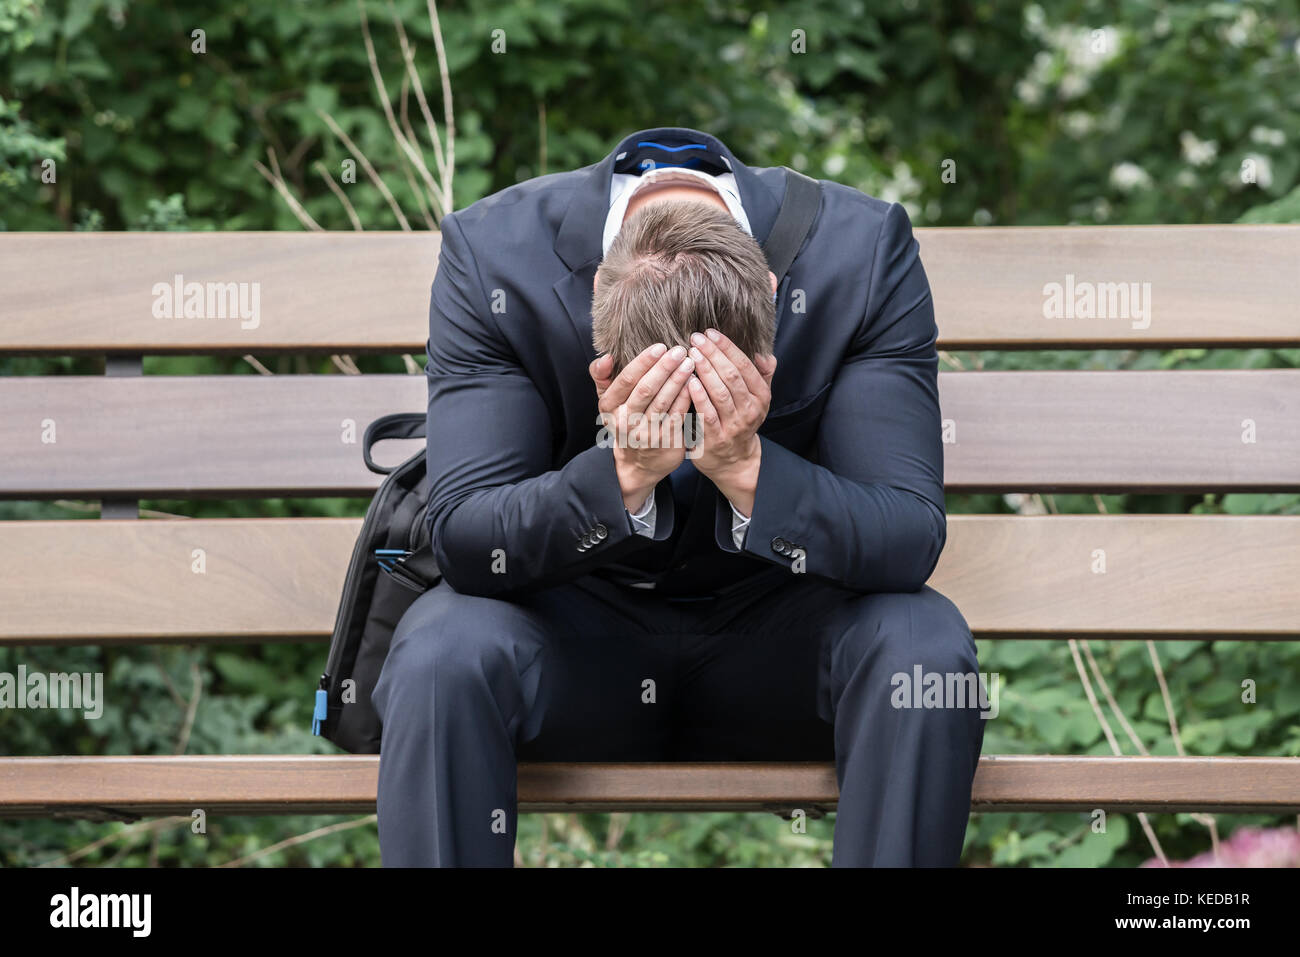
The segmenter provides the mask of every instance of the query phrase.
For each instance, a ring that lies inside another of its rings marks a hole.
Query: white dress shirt
[[[653,490],[637,513],[628,512],[634,529],[637,534],[653,538],[655,530],[657,508]],[[750,518],[741,515],[734,505],[731,505],[733,515],[732,524],[732,533],[733,541],[738,549],[743,547],[744,537],[750,523]]]
[[[606,253],[621,224],[621,218],[626,215],[627,201],[639,186],[649,181],[632,174],[613,174],[611,178],[610,207],[604,230],[604,248]],[[752,237],[752,230],[740,200],[734,174],[725,172],[710,178],[740,226]],[[635,533],[652,539],[655,533],[657,510],[654,490],[635,513],[628,512]],[[751,519],[743,515],[730,503],[733,515],[732,524],[733,541],[738,549],[743,547],[744,538]],[[654,179],[652,171],[644,175]]]

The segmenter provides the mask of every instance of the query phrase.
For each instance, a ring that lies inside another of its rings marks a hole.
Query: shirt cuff
[[[645,537],[654,538],[657,514],[656,496],[652,490],[646,501],[636,513],[628,513],[632,523],[634,532]]]
[[[731,505],[732,517],[732,535],[733,541],[738,549],[743,549],[743,543],[751,518],[743,516],[737,510],[734,505]]]

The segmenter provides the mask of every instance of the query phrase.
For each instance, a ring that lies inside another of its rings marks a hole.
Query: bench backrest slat
[[[0,353],[125,353],[420,352],[427,338],[428,293],[436,268],[440,238],[438,233],[10,233],[0,234],[0,288],[4,293]],[[1208,226],[941,228],[915,230],[932,287],[943,348],[1161,348],[1175,346],[1274,346],[1300,343],[1300,225],[1216,225]],[[259,315],[255,329],[234,318],[155,317],[155,284],[174,285],[176,276],[193,283],[258,283]],[[1136,282],[1143,304],[1131,299],[1126,316],[1045,318],[1046,287],[1071,284],[1078,305],[1086,284],[1125,284],[1128,288],[1100,288],[1099,309],[1122,311],[1122,297]],[[1144,316],[1146,293],[1149,283],[1150,313]]]
[[[423,375],[235,376],[56,377],[0,379],[0,461],[0,497],[145,496],[149,497],[364,494],[379,483],[361,462],[359,444],[366,424],[385,413],[420,411],[427,403]],[[1261,371],[941,373],[941,403],[950,439],[945,448],[946,483],[951,490],[1280,490],[1300,488],[1300,370]],[[420,446],[411,442],[389,442],[377,449],[378,459],[393,465]]]

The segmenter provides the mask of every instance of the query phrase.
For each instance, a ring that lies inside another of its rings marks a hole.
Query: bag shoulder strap
[[[821,187],[818,181],[786,167],[786,190],[774,224],[762,247],[770,267],[779,283],[789,268],[806,238],[821,205]]]

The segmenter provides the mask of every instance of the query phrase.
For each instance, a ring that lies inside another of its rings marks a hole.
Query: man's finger
[[[614,363],[611,354],[603,354],[591,362],[589,366],[589,374],[596,386],[598,398],[602,396],[611,383]]]
[[[644,413],[675,371],[686,357],[686,350],[679,345],[662,355],[640,379],[632,389],[630,394],[624,401],[630,411]]]
[[[648,411],[655,413],[666,413],[675,405],[679,395],[683,392],[686,381],[694,369],[694,361],[686,356],[671,373],[649,406]]]
[[[611,409],[623,404],[644,375],[667,351],[667,346],[662,343],[655,343],[629,362],[610,385],[601,398],[602,408]]]
[[[713,404],[706,388],[697,376],[692,376],[688,381],[688,387],[691,398],[694,403],[697,416],[702,424],[702,429],[712,433],[718,429],[720,421],[717,410]]]
[[[650,433],[657,449],[676,449],[682,442],[682,427],[686,420],[686,412],[690,407],[690,390],[685,387],[694,363],[686,358],[659,392],[654,404],[658,407],[659,399],[670,393],[667,404],[662,408],[651,407],[645,418],[650,427]]]
[[[721,350],[705,336],[697,333],[692,336],[692,342],[697,344],[697,348],[704,353],[725,384],[736,407],[743,410],[750,406],[753,396],[741,372]]]
[[[770,355],[759,354],[754,357],[755,366],[765,382],[770,387],[777,365],[777,360],[774,354]]]
[[[688,375],[687,381],[680,390],[674,401],[668,415],[678,417],[684,421],[684,416],[690,409],[692,398],[689,388],[689,380],[694,377]]]
[[[768,381],[747,354],[724,334],[715,329],[707,329],[705,335],[707,344],[701,350],[710,355],[709,345],[726,357],[741,375],[749,392],[760,397]]]
[[[692,356],[696,366],[695,377],[699,380],[706,391],[712,407],[725,419],[732,419],[736,414],[736,404],[726,384],[711,361],[697,347],[692,347]]]

